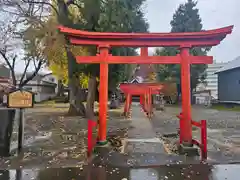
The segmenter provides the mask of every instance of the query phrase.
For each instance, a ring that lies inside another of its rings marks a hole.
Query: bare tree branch
[[[37,67],[34,72],[23,81],[20,86],[21,87],[25,86],[25,85],[37,75],[43,64],[43,62],[41,61],[39,61]]]
[[[24,70],[19,83],[21,85],[26,74],[26,73],[31,61],[30,59],[26,60],[28,62],[26,62]]]
[[[41,40],[37,37],[32,36],[26,37],[26,30],[30,27],[38,28],[46,26],[44,23],[49,16],[50,13],[49,8],[50,4],[52,9],[55,7],[45,0],[0,0],[0,13],[4,18],[0,18],[0,53],[7,65],[11,72],[13,83],[16,86],[18,83],[21,88],[25,85],[36,76],[43,65],[44,65],[45,61],[43,54],[43,44],[41,44]],[[26,63],[23,69],[23,73],[21,78],[19,82],[16,81],[15,72],[16,61],[22,61],[26,59]],[[29,68],[31,63],[33,63],[35,68],[31,76],[30,76],[25,79],[24,78]],[[19,57],[21,56],[16,56],[21,50],[25,51],[23,59]],[[32,48],[27,51],[28,46]]]
[[[16,59],[17,59],[17,55],[15,55],[12,61],[12,69],[15,69]]]
[[[34,58],[33,63],[36,71],[37,67],[36,60]]]
[[[46,2],[46,0],[39,1],[29,0],[21,0],[24,2],[30,4],[36,4],[47,5],[51,7],[55,12],[58,16],[59,15],[58,12],[57,8],[55,7],[54,6],[54,5],[49,2]]]

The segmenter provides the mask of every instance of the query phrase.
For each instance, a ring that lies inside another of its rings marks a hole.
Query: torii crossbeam
[[[89,32],[73,29],[67,27],[59,26],[59,30],[68,38],[70,43],[74,45],[93,45],[99,47],[99,53],[95,56],[77,56],[77,63],[100,63],[100,77],[99,122],[99,131],[98,138],[100,144],[106,144],[107,120],[108,84],[108,64],[124,63],[149,64],[181,64],[181,80],[182,102],[182,116],[183,123],[180,130],[181,134],[182,143],[188,145],[192,145],[191,105],[190,94],[190,64],[211,64],[213,61],[213,57],[209,56],[190,56],[189,50],[194,47],[205,47],[218,45],[226,36],[232,32],[233,26],[230,26],[218,29],[206,31],[196,32],[172,33],[120,33],[98,32]],[[113,56],[109,53],[109,49],[114,46],[129,47],[143,47],[142,50],[141,56],[128,56],[124,57],[118,56]],[[176,56],[148,56],[147,49],[146,47],[176,47],[180,49],[180,54]]]

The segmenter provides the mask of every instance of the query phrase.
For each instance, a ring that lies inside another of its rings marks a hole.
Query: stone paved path
[[[197,164],[199,163],[198,159],[192,158],[188,158],[184,156],[181,156],[173,154],[168,154],[165,150],[163,145],[163,141],[158,138],[156,133],[156,129],[152,121],[147,118],[141,110],[140,106],[133,104],[132,106],[132,110],[130,122],[130,127],[128,131],[128,137],[125,144],[124,153],[111,152],[103,155],[103,154],[94,158],[93,163],[96,166],[107,166],[111,165],[121,167],[140,167],[157,166],[169,164]],[[160,125],[164,128],[166,126]]]
[[[128,137],[127,142],[125,148],[125,152],[130,153],[149,153],[166,154],[162,143],[160,139],[156,138],[156,134],[149,119],[145,116],[141,109],[139,105],[133,105],[132,107],[131,124],[130,124],[132,128],[128,130]]]
[[[128,138],[135,138],[140,139],[138,138],[144,139],[148,139],[155,138],[156,136],[151,124],[149,120],[145,117],[144,113],[143,113],[138,105],[133,105],[132,107],[131,124],[130,124],[133,128],[128,131]]]

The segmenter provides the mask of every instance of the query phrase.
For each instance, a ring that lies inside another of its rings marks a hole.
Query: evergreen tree
[[[145,0],[110,0],[106,1],[98,0],[71,0],[67,3],[63,0],[57,0],[58,8],[59,12],[58,19],[60,24],[77,29],[78,29],[96,32],[146,32],[148,29],[148,25],[145,20],[141,7]],[[69,83],[74,78],[73,75],[77,74],[79,77],[79,72],[82,72],[88,76],[89,76],[88,83],[88,92],[86,108],[86,115],[90,118],[94,116],[93,109],[94,105],[95,97],[98,85],[97,79],[99,75],[99,65],[94,64],[82,65],[83,64],[77,65],[71,52],[67,50],[68,67],[69,75]],[[116,84],[127,76],[127,73],[125,73],[126,65],[116,64],[118,65],[109,65],[109,72],[109,88],[116,87]],[[131,48],[111,48],[111,55],[132,55],[136,54],[135,49]],[[69,9],[71,7],[75,7],[79,13],[79,18],[74,21],[70,19],[71,15]],[[98,49],[87,47],[88,55],[96,55]],[[73,96],[71,102],[77,104],[77,96]],[[74,88],[76,83],[72,83],[73,85],[73,89],[77,89]],[[81,107],[76,109],[82,109]]]
[[[199,14],[199,10],[196,6],[197,2],[193,0],[189,0],[185,3],[180,5],[173,15],[173,18],[170,23],[172,28],[171,27],[171,32],[198,32],[203,30],[202,27],[203,29],[202,21]],[[180,65],[161,65],[158,72],[158,77],[160,81],[168,79],[175,79],[178,84],[179,87],[180,85]],[[191,65],[191,90],[193,91],[199,83],[204,81],[205,77],[205,76],[204,72],[207,67],[207,65],[202,64],[200,65]],[[167,47],[169,48],[164,48],[160,50],[158,48],[155,52],[155,55],[172,56],[174,56],[179,53],[179,49],[172,47]],[[210,49],[211,48],[208,47],[204,48],[192,48],[190,51],[191,55],[196,56],[206,55]]]
[[[109,32],[146,32],[148,29],[148,25],[145,20],[141,7],[145,0],[131,0],[133,1],[125,0],[110,0],[106,1],[96,0],[83,0],[84,4],[84,8],[80,10],[82,17],[77,25],[83,25],[88,31]],[[98,77],[99,67],[98,65],[88,65],[86,69],[90,75],[88,89],[88,93],[86,109],[86,113],[88,117],[93,116],[93,104],[95,99],[94,95],[96,87],[96,77]],[[126,76],[125,69],[125,65],[118,64],[116,65],[110,65],[109,68],[109,85],[109,89],[113,89],[119,81],[123,80]],[[132,55],[136,54],[135,50],[131,48],[111,48],[111,55]],[[95,49],[89,54],[95,55],[96,53]]]

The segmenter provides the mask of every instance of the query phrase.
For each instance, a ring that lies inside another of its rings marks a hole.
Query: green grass
[[[179,104],[166,104],[163,106],[168,107],[181,107],[181,106],[180,102]]]
[[[221,111],[240,111],[240,105],[231,105],[233,106],[227,105],[229,106],[223,105],[214,105],[213,104],[212,109],[215,109]]]
[[[56,103],[55,100],[50,100],[46,101],[43,101],[37,104],[41,104],[52,105]]]

